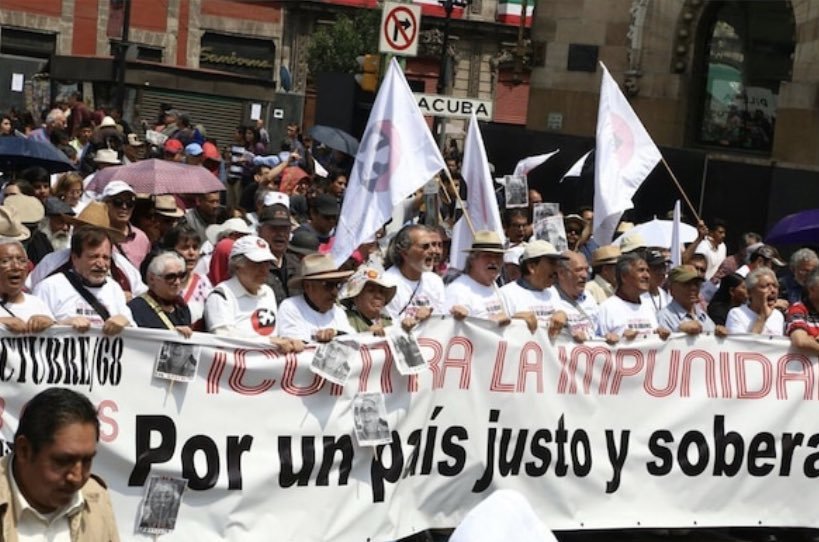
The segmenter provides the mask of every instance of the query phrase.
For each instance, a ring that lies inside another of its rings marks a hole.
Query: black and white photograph
[[[562,252],[568,249],[567,239],[563,219],[561,216],[552,216],[534,224],[534,235],[537,239],[547,241],[553,245],[558,252]]]
[[[427,368],[427,363],[423,356],[417,341],[415,337],[407,333],[399,326],[393,326],[387,337],[387,341],[395,362],[396,367],[402,375],[416,374],[423,371]]]
[[[353,402],[354,425],[356,438],[359,446],[372,446],[391,443],[390,427],[387,421],[385,401],[383,395],[379,393],[363,393],[357,395]]]
[[[553,216],[557,216],[560,214],[559,203],[546,202],[533,205],[533,224],[535,224]]]
[[[351,371],[350,360],[355,354],[357,349],[347,344],[337,341],[333,341],[319,346],[312,359],[310,367],[311,371],[336,384],[344,385],[349,376]]]
[[[176,342],[164,342],[161,347],[157,356],[154,372],[154,377],[181,382],[189,382],[193,381],[195,377],[200,355],[201,347],[196,345]]]
[[[160,534],[172,532],[175,528],[183,493],[187,485],[187,480],[183,478],[177,478],[162,476],[151,476],[148,480],[144,497],[140,507],[140,513],[138,527],[139,533],[154,534]]]
[[[528,181],[526,177],[522,176],[507,175],[504,177],[505,197],[506,207],[511,208],[528,207]]]

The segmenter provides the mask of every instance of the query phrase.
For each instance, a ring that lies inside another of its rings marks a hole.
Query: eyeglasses
[[[27,266],[29,262],[28,258],[24,256],[19,257],[8,257],[0,259],[0,268],[9,268],[15,265],[23,267]]]
[[[417,246],[423,250],[427,250],[433,245],[430,243],[425,243],[421,244],[417,244],[416,246]]]
[[[187,271],[176,273],[170,273],[160,276],[168,283],[172,283],[177,280],[184,281],[187,277]]]
[[[114,198],[110,200],[109,199],[109,203],[118,208],[123,208],[130,209],[135,207],[135,200],[133,199]]]

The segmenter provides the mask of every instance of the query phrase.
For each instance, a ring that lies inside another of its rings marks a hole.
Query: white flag
[[[563,182],[566,177],[580,177],[585,163],[592,151],[589,151],[586,153],[572,165],[570,169],[563,175],[559,182]]]
[[[600,245],[611,244],[614,231],[623,212],[633,207],[631,199],[641,184],[661,159],[661,154],[623,94],[605,67],[601,62],[603,73],[600,96],[596,137],[594,214],[593,236]]]
[[[416,191],[441,170],[446,169],[446,164],[418,107],[398,62],[393,58],[376,97],[350,176],[337,226],[331,254],[336,264],[340,266],[362,243],[371,238],[392,215],[393,208]]]
[[[504,242],[505,237],[493,185],[493,181],[477,119],[473,113],[464,142],[464,152],[461,173],[467,188],[466,210],[476,230],[494,230]],[[450,266],[463,270],[466,258],[465,250],[470,248],[473,240],[473,236],[465,217],[461,217],[453,229],[450,257]]]
[[[559,149],[558,149],[549,153],[527,157],[518,162],[514,170],[513,175],[518,176],[527,176],[529,172],[537,167],[559,152]]]

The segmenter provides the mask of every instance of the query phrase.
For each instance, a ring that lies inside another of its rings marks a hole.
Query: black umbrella
[[[74,170],[74,166],[64,154],[51,144],[23,137],[6,136],[0,138],[0,171],[7,173],[24,169],[33,166],[40,166],[52,173],[64,172]]]
[[[358,150],[359,144],[358,140],[341,129],[322,125],[315,125],[308,130],[309,135],[329,148],[340,151],[351,156],[355,156]]]

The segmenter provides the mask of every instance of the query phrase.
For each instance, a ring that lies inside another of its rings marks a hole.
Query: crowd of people
[[[110,335],[130,326],[172,329],[189,338],[194,331],[263,340],[286,352],[302,350],[306,342],[329,342],[339,335],[367,331],[383,335],[386,326],[397,325],[409,330],[433,314],[489,319],[503,325],[520,318],[533,330],[543,326],[553,338],[562,332],[577,341],[601,338],[612,344],[644,334],[752,333],[790,336],[798,346],[819,351],[819,275],[815,274],[819,258],[808,248],[793,253],[788,271],[776,274],[784,265],[774,247],[762,243],[759,234],[746,233],[736,254],[725,253],[726,224],[718,220],[697,226],[698,237],[676,256],[668,246],[649,246],[622,221],[617,244],[599,245],[591,234],[593,210],[586,207],[563,217],[568,250],[558,251],[552,243],[535,237],[533,209],[543,198],[529,187],[528,208],[502,209],[506,239],[492,231],[477,231],[462,270],[449,267],[450,232],[462,213],[457,203],[460,180],[458,146],[448,146],[447,166],[455,185],[447,185],[435,210],[421,192],[404,204],[400,218],[387,224],[338,268],[329,254],[353,158],[303,136],[292,122],[277,146],[261,123],[237,127],[235,142],[221,154],[204,127],[167,104],[141,138],[121,119],[88,110],[76,95],[46,115],[44,125],[25,134],[12,116],[2,117],[2,137],[28,137],[56,147],[77,165],[74,171],[54,176],[40,166],[5,172],[0,220],[0,321],[9,331],[34,333],[58,323],[83,331],[97,325]],[[108,167],[131,164],[151,157],[204,168],[223,181],[224,190],[189,194],[142,194],[116,176],[99,190],[92,190],[95,175]],[[672,255],[683,263],[671,269]]]

